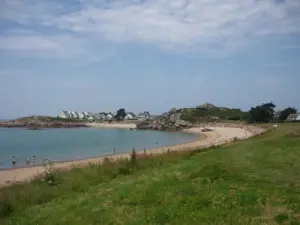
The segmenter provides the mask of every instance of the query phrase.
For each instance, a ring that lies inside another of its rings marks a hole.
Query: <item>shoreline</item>
[[[67,160],[62,160],[52,161],[50,160],[53,164],[58,165],[56,164],[74,163],[74,165],[77,165],[77,162],[82,161],[105,158],[117,156],[125,154],[131,154],[131,151],[121,151],[123,152],[118,152],[115,154],[108,154],[100,155],[92,157],[88,157],[84,158]],[[6,168],[0,168],[0,188],[1,186],[1,172],[4,171],[9,171],[23,169],[38,167],[43,167],[44,164],[40,163],[36,163],[36,164],[33,165],[33,164],[23,166]],[[202,140],[206,138],[206,136],[205,134],[201,134],[200,137],[196,138],[196,140],[192,141],[185,142],[181,144],[174,145],[168,146],[161,146],[156,148],[146,149],[145,149],[147,154],[148,152],[156,149],[169,148],[174,147],[180,145],[184,145],[188,144],[193,143],[196,141]],[[136,151],[138,155],[139,154],[144,153],[144,149],[139,149]],[[196,135],[198,133],[188,132],[190,134]],[[183,131],[179,132],[182,133],[182,132]]]
[[[182,131],[184,132],[188,132],[196,134],[200,134],[200,138],[195,141],[187,143],[171,146],[162,147],[146,150],[146,154],[160,154],[165,153],[168,151],[186,151],[199,148],[203,148],[208,147],[214,145],[219,145],[227,143],[237,138],[242,140],[253,136],[256,132],[251,132],[246,129],[227,127],[211,127],[212,131],[208,132],[202,132],[201,128],[192,128]],[[9,185],[13,183],[27,181],[34,178],[39,175],[43,173],[45,169],[43,165],[34,165],[36,166],[17,168],[13,168],[5,170],[0,170],[0,187]],[[87,165],[90,163],[94,164],[103,162],[104,159],[107,158],[114,161],[120,159],[130,158],[131,152],[126,152],[122,153],[84,159],[54,163],[54,168],[61,170],[66,170],[70,169],[74,167],[79,167]],[[144,153],[145,150],[137,149],[136,153],[139,154]],[[125,124],[116,124],[119,125],[127,125]]]

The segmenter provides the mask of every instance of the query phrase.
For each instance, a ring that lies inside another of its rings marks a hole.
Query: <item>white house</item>
[[[298,114],[290,114],[287,118],[286,120],[289,121],[300,121],[300,113],[296,113]]]
[[[110,113],[109,112],[106,116],[107,121],[108,120],[112,120],[114,116]]]
[[[62,111],[59,116],[61,118],[70,118],[71,116],[68,111]]]
[[[76,112],[72,111],[71,112],[72,118],[79,118],[78,114]]]
[[[77,112],[79,119],[83,119],[85,116],[82,112]]]
[[[150,118],[150,113],[146,111],[143,113],[139,113],[137,117],[138,120],[145,120],[149,118]]]
[[[89,117],[91,113],[89,112],[83,112],[83,113],[85,117]]]
[[[132,120],[136,118],[136,116],[131,112],[127,113],[127,114],[124,119],[127,120]]]
[[[94,117],[90,116],[87,117],[87,118],[89,121],[93,121],[94,119]]]
[[[98,119],[101,120],[106,120],[106,113],[102,112],[101,111],[98,115]]]

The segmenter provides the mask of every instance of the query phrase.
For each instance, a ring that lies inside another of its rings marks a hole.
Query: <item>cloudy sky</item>
[[[300,107],[300,0],[294,0],[67,0],[0,0],[0,117],[32,115],[32,114],[57,115],[62,109],[80,111],[113,111],[120,107],[137,112],[147,110],[156,113],[161,113],[172,107],[186,107],[208,102],[223,106],[237,107],[247,110],[253,105],[272,100],[280,108],[290,106]]]

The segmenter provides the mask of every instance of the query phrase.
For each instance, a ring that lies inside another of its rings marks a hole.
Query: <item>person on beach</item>
[[[36,159],[34,155],[32,158],[32,163],[35,164]]]
[[[12,158],[12,162],[13,168],[16,164],[16,159],[14,155]]]
[[[26,159],[26,164],[29,165],[30,164],[30,160],[28,156]]]

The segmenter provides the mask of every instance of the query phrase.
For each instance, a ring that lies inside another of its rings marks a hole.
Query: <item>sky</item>
[[[273,101],[278,109],[293,106],[300,109],[300,0],[133,0],[0,0],[0,117],[15,117],[31,115],[58,115],[61,110],[88,111],[94,112],[107,111],[114,111],[122,107],[134,112],[149,111],[155,114],[163,113],[173,107],[191,107],[207,102],[217,105],[248,110],[253,106],[266,102]]]

